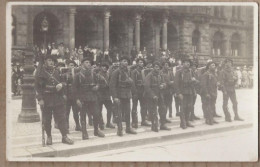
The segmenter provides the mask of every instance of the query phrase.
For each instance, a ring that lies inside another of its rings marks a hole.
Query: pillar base
[[[38,122],[40,121],[40,117],[39,113],[36,112],[36,110],[33,112],[23,112],[23,111],[19,114],[18,118],[18,122],[21,123],[29,123]]]

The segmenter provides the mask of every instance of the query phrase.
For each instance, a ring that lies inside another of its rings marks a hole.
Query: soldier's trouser
[[[161,126],[165,124],[166,122],[166,108],[164,100],[165,99],[159,98],[158,101],[155,100],[151,98],[149,98],[149,112],[151,112],[152,120],[152,124],[153,122],[153,121],[157,121],[158,119],[157,108],[158,106],[158,110],[160,118],[160,124]]]
[[[141,113],[141,118],[143,123],[144,122],[146,118],[146,114],[147,116],[145,109],[145,100],[143,95],[142,94],[138,94],[137,98],[133,98],[132,101],[132,122],[137,123],[138,123],[138,116],[137,109],[138,101],[139,101]]]
[[[181,102],[179,98],[175,95],[174,96],[175,101],[176,113],[179,113],[180,112]]]
[[[112,110],[113,106],[112,101],[108,99],[109,100],[99,100],[98,103],[99,119],[99,123],[100,125],[104,125],[104,121],[102,115],[103,104],[106,108],[107,112],[107,123],[110,123],[111,121],[112,114],[113,112],[113,108]]]
[[[230,119],[230,117],[231,117],[229,112],[228,109],[228,103],[229,97],[231,101],[233,106],[233,109],[235,116],[238,116],[237,105],[236,92],[234,91],[231,92],[227,92],[225,95],[223,92],[223,109],[225,116],[226,119]]]
[[[80,111],[80,116],[82,128],[82,131],[85,131],[86,127],[86,115],[88,112],[88,115],[92,115],[93,117],[94,131],[98,130],[98,126],[99,116],[97,106],[97,101],[86,101],[82,102],[82,107]]]
[[[158,123],[159,125],[158,120],[158,111],[157,109],[158,105],[158,101],[157,101],[152,98],[147,98],[148,104],[147,102],[148,106],[148,111],[150,114],[151,115],[151,119],[152,127],[154,127],[154,126],[158,128]]]
[[[130,125],[130,111],[131,113],[130,99],[126,98],[120,98],[120,112],[117,114],[122,114],[121,117],[122,119],[123,115],[123,111],[125,115],[125,117],[126,127],[128,128],[132,127]]]
[[[184,94],[183,96],[183,100],[181,101],[182,105],[182,109],[181,112],[183,113],[180,113],[184,116],[184,120],[180,120],[183,121],[188,122],[190,114],[192,109],[193,101],[193,95],[191,94]]]
[[[166,114],[169,109],[169,113],[172,114],[172,104],[173,98],[171,93],[168,93],[164,95],[166,110]]]
[[[192,101],[193,100],[192,102],[191,111],[191,116],[195,116],[194,107],[196,102],[197,96],[197,94],[194,94],[193,97]]]
[[[74,120],[77,126],[78,124],[79,126],[79,111],[78,107],[76,103],[76,100],[72,99],[68,99],[66,103],[66,116],[67,124],[67,128],[69,128],[69,120],[70,112],[71,108],[72,108]]]
[[[52,115],[53,115],[60,131],[63,137],[67,135],[67,130],[66,130],[67,125],[66,118],[65,105],[57,105],[59,106],[46,107],[48,106],[44,107],[43,115],[44,113],[44,125],[47,136],[51,136],[51,127]]]
[[[213,119],[213,108],[215,107],[214,98],[208,98],[204,95],[201,96],[202,102],[202,108],[205,108],[202,110],[206,113],[204,113],[206,121],[207,120],[212,121]]]

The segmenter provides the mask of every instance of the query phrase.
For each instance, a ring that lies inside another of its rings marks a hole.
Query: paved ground
[[[231,161],[257,161],[257,154],[258,150],[256,146],[258,140],[251,140],[256,137],[250,129],[246,129],[244,130],[238,130],[229,132],[225,132],[220,134],[214,134],[186,139],[181,139],[177,141],[172,141],[136,147],[133,147],[116,150],[77,156],[69,158],[69,160],[73,160],[82,159],[93,161],[111,161],[115,160],[134,161],[199,161],[226,161],[230,162]]]
[[[17,123],[18,116],[20,112],[21,104],[21,99],[16,99],[11,101],[12,110],[7,114],[11,114],[7,117],[11,119],[8,122],[10,127],[8,131],[8,139],[14,148],[19,148],[26,147],[32,145],[39,145],[40,147],[41,141],[41,122],[31,123]],[[257,94],[250,89],[240,89],[242,90],[237,90],[237,94],[239,106],[239,114],[249,122],[257,121],[257,115],[252,113],[257,113]],[[70,119],[70,136],[76,141],[81,141],[81,133],[74,131],[74,126],[75,128],[73,117],[71,112]],[[219,126],[225,125],[223,121],[223,117],[222,104],[222,93],[219,93],[219,98],[218,96],[216,107],[217,105],[217,113],[222,116],[219,121],[223,122]],[[195,107],[195,114],[202,118],[201,101],[199,95]],[[55,143],[60,143],[61,138],[58,130],[54,128],[52,132],[53,134],[53,139]],[[101,141],[107,140],[105,141],[109,141],[108,136],[115,136],[116,130],[114,129],[105,129],[105,131],[107,138]],[[174,117],[172,120],[174,122],[170,125],[174,126],[173,133],[180,131],[177,124],[178,124],[179,118]],[[93,136],[93,127],[88,127],[91,139],[92,140],[97,141],[100,139],[94,139],[97,138]],[[193,124],[201,124],[197,129],[202,128],[207,125],[203,125],[203,121],[197,121]],[[138,131],[140,133],[148,130],[144,128],[139,128]],[[104,108],[103,115],[105,121],[106,111]],[[232,105],[229,106],[230,110],[233,117]],[[37,107],[38,112],[40,113],[39,105]],[[173,101],[173,109],[175,107]],[[175,116],[175,108],[173,111]],[[139,119],[140,121],[140,114]]]

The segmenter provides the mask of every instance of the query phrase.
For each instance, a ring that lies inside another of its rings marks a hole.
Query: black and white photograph
[[[6,21],[6,121],[7,157],[8,161],[63,161],[78,162],[103,161],[107,162],[130,161],[197,162],[254,162],[258,160],[258,4],[251,2],[113,2],[8,2],[7,6]]]

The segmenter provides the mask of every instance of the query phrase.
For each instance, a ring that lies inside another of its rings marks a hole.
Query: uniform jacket
[[[96,101],[97,99],[97,91],[95,91],[94,92],[93,87],[97,86],[97,74],[91,69],[87,69],[81,68],[79,72],[75,75],[75,79],[74,82],[73,87],[75,94],[76,98],[81,100],[82,101]]]
[[[44,106],[49,107],[57,106],[66,104],[65,103],[64,94],[65,85],[66,85],[61,76],[60,71],[54,68],[49,68],[45,66],[42,66],[41,70],[39,71],[35,77],[35,87],[37,94],[37,99],[39,100],[43,100],[44,102]],[[56,85],[61,83],[62,85],[62,89],[59,91],[56,90]]]
[[[223,91],[226,92],[234,92],[235,90],[235,85],[237,81],[237,74],[236,76],[235,71],[230,68],[231,69],[227,68],[224,68],[220,74],[221,75],[220,80],[221,84],[223,87]]]
[[[217,95],[217,82],[218,82],[217,78],[216,73],[213,73],[209,71],[205,72],[201,77],[201,95],[210,95],[212,97],[216,97]]]
[[[110,100],[111,95],[110,97],[109,82],[109,73],[107,72],[100,71],[97,76],[98,78],[98,83],[99,87],[98,94],[98,99],[101,100]]]
[[[156,97],[154,96],[161,97],[161,92],[162,94],[163,88],[161,91],[160,87],[159,89],[160,85],[165,85],[165,81],[164,81],[162,76],[160,72],[155,72],[154,70],[152,71],[146,76],[145,81],[145,96],[151,98]]]
[[[164,80],[166,84],[166,89],[162,92],[165,94],[170,94],[168,93],[172,94],[174,91],[174,83],[171,83],[171,81],[174,81],[174,75],[171,69],[163,69],[161,70],[161,74],[163,78],[163,80]]]
[[[111,79],[109,85],[111,94],[113,98],[128,98],[128,99],[132,98],[132,91],[135,89],[134,86],[133,80],[131,79],[129,70],[128,69],[124,69],[121,67],[117,68],[112,74]]]
[[[132,79],[135,85],[135,89],[136,88],[134,92],[132,93],[136,94],[143,95],[144,91],[144,81],[142,76],[142,72],[143,68],[139,67],[138,67],[132,71],[131,76]]]
[[[184,68],[176,72],[175,81],[175,88],[176,88],[175,90],[177,95],[181,94],[185,94],[190,95],[195,93],[194,84],[196,83],[192,81],[193,73],[191,70],[192,69],[184,69]]]

